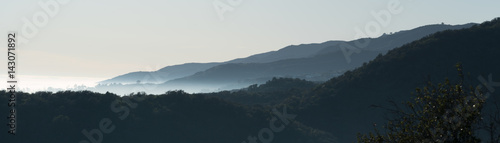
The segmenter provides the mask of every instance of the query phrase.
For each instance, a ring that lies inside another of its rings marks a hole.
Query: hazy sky
[[[28,41],[21,45],[18,51],[19,65],[18,72],[22,75],[108,78],[133,71],[146,70],[156,70],[165,66],[190,62],[220,62],[263,52],[277,50],[286,46],[307,43],[318,43],[330,40],[351,40],[355,38],[355,28],[364,29],[365,25],[376,18],[370,13],[386,10],[390,0],[231,0],[89,0],[67,0],[65,4],[58,2],[59,7],[50,6],[49,10],[59,10],[54,12],[47,12],[39,3],[57,2],[55,0],[1,0],[0,11],[0,38],[5,39],[7,31],[16,31],[21,34],[26,21],[34,22],[33,17],[38,17],[37,34],[23,35]],[[402,9],[401,13],[392,15],[389,25],[380,28],[382,32],[392,32],[411,29],[422,25],[442,23],[453,24],[462,24],[472,22],[480,23],[500,16],[500,1],[496,0],[473,1],[459,0],[399,0]],[[213,5],[218,1],[233,11],[224,12],[222,21]],[[5,54],[0,54],[1,61],[6,62]],[[0,45],[6,45],[6,40],[1,40]],[[49,17],[44,20],[43,14]]]

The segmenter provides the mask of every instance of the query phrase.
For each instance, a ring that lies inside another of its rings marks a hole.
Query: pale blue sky
[[[216,0],[68,0],[68,4],[61,4],[54,17],[49,17],[46,25],[37,28],[38,32],[19,48],[19,73],[23,75],[40,76],[61,76],[107,78],[133,71],[146,70],[156,70],[165,66],[190,62],[220,62],[264,52],[277,50],[286,46],[308,43],[318,43],[330,40],[351,40],[355,38],[354,28],[364,28],[365,24],[375,20],[371,13],[387,9],[387,4],[392,0],[246,0],[242,0],[240,5],[229,6],[235,10],[224,13],[224,20],[220,19],[213,5]],[[403,9],[401,13],[393,15],[389,25],[381,28],[382,33],[411,29],[422,25],[442,23],[453,24],[462,24],[472,22],[480,23],[500,16],[500,1],[496,0],[473,1],[459,0],[399,0]],[[35,13],[46,12],[37,3],[55,0],[2,0],[0,7],[0,33],[11,31],[21,32],[25,18],[31,21]],[[6,59],[4,54],[0,54],[0,59]],[[226,5],[227,0],[218,0]],[[5,45],[5,40],[1,40],[0,45]],[[6,34],[0,37],[5,38]]]

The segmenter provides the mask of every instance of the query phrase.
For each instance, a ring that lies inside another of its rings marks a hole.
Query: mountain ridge
[[[170,90],[177,89],[183,89],[190,92],[200,92],[200,89],[208,89],[204,91],[228,90],[233,89],[242,88],[252,84],[262,83],[274,77],[284,77],[299,78],[314,81],[325,81],[331,78],[339,75],[346,71],[360,66],[364,63],[374,58],[380,53],[384,54],[389,50],[403,45],[404,44],[416,40],[433,33],[449,29],[460,29],[470,27],[476,24],[470,23],[461,25],[448,25],[438,24],[422,26],[409,30],[400,31],[393,34],[386,34],[376,38],[369,38],[370,42],[367,47],[360,49],[360,53],[355,53],[349,56],[352,61],[347,60],[346,54],[341,51],[340,43],[344,43],[352,45],[367,38],[364,38],[351,41],[329,41],[321,43],[294,45],[288,46],[279,50],[262,53],[221,63],[197,63],[193,65],[195,67],[188,67],[182,69],[193,69],[188,71],[184,70],[175,76],[168,76],[170,71],[163,71],[135,73],[135,79],[127,79],[129,84],[133,84],[141,78],[155,76],[163,80],[153,82],[149,81],[141,81],[141,83],[151,83],[160,84],[165,88]],[[111,83],[119,78],[126,78],[126,75],[113,78],[101,83]],[[169,66],[174,72],[176,68],[189,66],[183,63],[183,65]],[[198,88],[185,88],[190,84]]]

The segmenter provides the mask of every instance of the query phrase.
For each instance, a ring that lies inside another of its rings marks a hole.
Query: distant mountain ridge
[[[111,79],[106,80],[99,82],[102,84],[110,84],[115,83],[128,84],[132,84],[138,81],[144,83],[162,83],[166,81],[191,75],[197,73],[195,72],[203,71],[217,65],[222,63],[187,63],[185,64],[169,66],[163,68],[156,71],[150,72],[145,71],[133,72],[118,76]],[[146,77],[151,77],[145,81],[141,81]]]
[[[329,41],[319,44],[304,44],[296,46],[294,45],[288,46],[277,51],[272,51],[264,53],[257,54],[244,58],[240,58],[220,63],[189,63],[177,65],[169,66],[163,68],[157,71],[148,72],[146,71],[132,72],[99,82],[99,83],[104,84],[111,84],[115,83],[128,84],[133,84],[147,76],[160,77],[158,78],[140,82],[145,83],[162,83],[174,79],[185,77],[208,69],[215,66],[224,64],[237,63],[264,63],[277,61],[287,59],[309,57],[314,55],[326,46],[331,46],[337,44],[342,41]]]
[[[307,44],[295,45],[291,45],[278,50],[254,55],[244,58],[240,58],[236,59],[226,62],[227,63],[266,63],[273,62],[281,60],[289,59],[304,58],[311,57],[317,54],[324,48],[327,47],[336,45],[345,41],[326,41],[328,42],[318,43]]]
[[[462,25],[448,25],[440,24],[423,26],[410,30],[402,31],[391,34],[385,34],[377,38],[366,38],[350,41],[332,41],[316,44],[305,44],[288,46],[277,51],[273,51],[254,55],[221,63],[195,63],[172,66],[167,67],[154,72],[139,72],[131,73],[113,78],[100,83],[133,83],[147,76],[156,76],[159,81],[140,81],[143,83],[162,83],[161,87],[168,90],[181,89],[191,92],[200,92],[200,89],[207,89],[204,91],[216,91],[220,90],[241,88],[253,84],[262,83],[274,77],[288,77],[304,79],[314,81],[325,81],[333,77],[340,75],[346,71],[360,66],[364,63],[374,59],[377,55],[385,53],[390,50],[439,31],[467,28],[476,24],[471,23]],[[355,45],[355,42],[363,42],[369,40],[368,45],[360,50],[360,51],[349,56],[351,61],[346,61],[346,55],[341,50],[341,43]]]

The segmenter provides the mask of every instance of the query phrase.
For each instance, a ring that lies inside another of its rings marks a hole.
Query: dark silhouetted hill
[[[229,91],[225,91],[203,94],[207,96],[216,97],[232,102],[247,105],[268,105],[273,106],[282,103],[286,99],[295,96],[300,96],[305,91],[309,90],[318,85],[318,83],[307,81],[301,79],[283,78],[274,78],[261,85],[255,84],[250,86],[246,88],[235,90]]]
[[[66,91],[57,93],[45,92],[40,92],[32,94],[22,93],[17,93],[17,131],[15,136],[8,134],[6,127],[4,133],[0,134],[1,142],[10,143],[47,142],[54,143],[83,142],[108,142],[131,143],[145,142],[150,143],[180,142],[191,143],[228,143],[248,141],[248,137],[253,137],[259,140],[259,132],[266,131],[271,131],[272,138],[265,132],[263,139],[270,139],[274,142],[299,143],[309,142],[322,143],[334,142],[335,138],[324,132],[304,126],[290,118],[285,119],[288,125],[269,108],[246,107],[226,102],[219,99],[195,94],[190,94],[180,91],[173,91],[160,95],[133,94],[129,96],[121,97],[110,93],[102,94],[85,91]],[[0,91],[0,100],[7,101],[8,97],[6,91]],[[270,121],[276,125],[275,132],[271,130]],[[1,110],[8,111],[7,106],[0,106]],[[6,117],[0,119],[2,123],[7,123]],[[90,138],[96,140],[91,140],[84,134],[90,132]],[[282,115],[283,109],[275,108]]]
[[[372,105],[388,106],[389,99],[398,104],[403,101],[407,101],[416,87],[421,87],[430,81],[441,81],[447,78],[456,80],[457,74],[455,66],[458,62],[462,63],[469,83],[473,85],[480,85],[479,77],[486,79],[492,73],[492,81],[500,81],[500,70],[498,57],[500,50],[500,18],[492,21],[461,30],[448,30],[427,36],[419,40],[406,44],[402,47],[391,50],[383,56],[379,56],[365,65],[326,82],[300,97],[287,99],[285,104],[292,108],[301,115],[298,120],[309,126],[327,131],[338,137],[340,142],[352,142],[356,140],[356,133],[370,131],[375,123],[385,124],[384,115],[387,111],[377,108],[372,108]],[[488,100],[488,102],[500,101],[499,93],[494,93]]]

